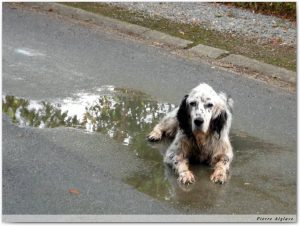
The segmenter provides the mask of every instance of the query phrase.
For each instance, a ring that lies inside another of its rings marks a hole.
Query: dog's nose
[[[203,118],[196,118],[194,121],[195,125],[197,126],[201,126],[204,121]]]

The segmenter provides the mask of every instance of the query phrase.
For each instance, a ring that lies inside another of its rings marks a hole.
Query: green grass
[[[242,37],[232,36],[233,35],[210,30],[207,30],[200,25],[178,23],[161,17],[155,17],[155,18],[136,12],[132,12],[122,8],[103,3],[63,3],[63,4],[106,16],[125,21],[131,23],[139,25],[185,39],[193,42],[194,43],[188,47],[194,46],[198,44],[202,44],[226,50],[234,54],[239,54],[262,61],[267,63],[286,68],[290,70],[296,71],[296,48],[283,45],[280,45],[282,40],[275,40],[271,43],[259,44],[255,40]]]

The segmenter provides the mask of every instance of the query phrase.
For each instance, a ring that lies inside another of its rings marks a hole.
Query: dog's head
[[[186,95],[182,101],[177,114],[177,118],[179,122],[179,126],[187,136],[196,136],[199,134],[212,134],[217,133],[220,139],[221,133],[226,130],[228,133],[231,123],[231,113],[233,105],[233,100],[229,97],[226,96],[226,94],[222,93],[217,94],[208,84],[202,83],[196,87],[187,95]]]

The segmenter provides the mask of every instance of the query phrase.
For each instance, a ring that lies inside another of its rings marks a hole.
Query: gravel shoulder
[[[186,3],[166,3],[111,3],[112,5],[122,7],[132,11],[141,12],[154,18],[158,16],[180,23],[185,23],[202,26],[207,29],[223,32],[230,33],[234,35],[242,35],[251,38],[256,39],[257,42],[262,43],[269,42],[275,39],[281,41],[281,45],[296,46],[296,23],[273,16],[269,16],[250,12],[250,11],[214,3],[204,3],[200,2]]]

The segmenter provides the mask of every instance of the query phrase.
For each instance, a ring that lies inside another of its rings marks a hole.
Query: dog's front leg
[[[213,153],[214,153],[211,159],[211,163],[210,164],[214,167],[214,171],[211,176],[210,178],[213,182],[222,184],[227,181],[227,176],[229,172],[229,170],[230,164],[233,158],[233,153],[231,144],[228,137],[226,137],[218,142],[213,151]]]
[[[231,159],[228,155],[224,154],[220,154],[215,156],[214,155],[213,160],[214,171],[212,174],[210,178],[213,182],[223,184],[227,179],[227,175],[229,172],[229,170]]]
[[[179,176],[178,181],[184,184],[190,183],[194,183],[195,182],[195,178],[193,174],[189,169],[188,153],[190,153],[189,147],[190,146],[185,143],[185,141],[183,137],[179,135],[180,136],[177,135],[172,143],[168,149],[166,153],[164,161],[168,164],[172,166]]]
[[[180,157],[182,156],[177,156],[178,160],[177,169],[175,166],[175,169],[177,172],[179,176],[178,179],[178,181],[184,184],[190,183],[194,183],[195,182],[195,178],[193,174],[188,168],[188,159],[182,158]]]

